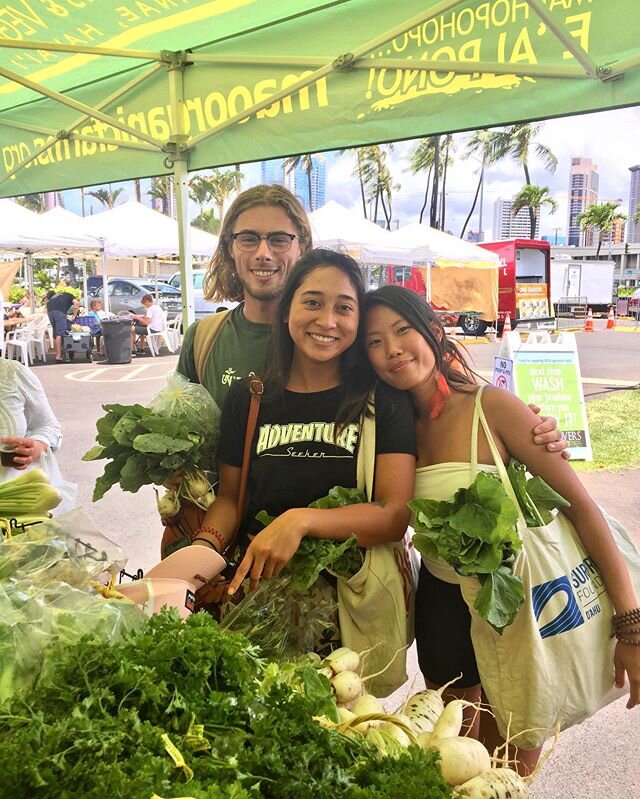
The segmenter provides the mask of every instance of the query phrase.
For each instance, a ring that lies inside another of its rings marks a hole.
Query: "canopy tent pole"
[[[173,150],[164,163],[173,170],[178,229],[179,259],[181,282],[181,292],[183,315],[183,330],[195,321],[192,254],[188,207],[188,135],[185,128],[185,116],[183,74],[187,61],[187,53],[172,53],[173,58],[168,68],[170,105],[175,126],[174,140],[166,144]]]
[[[102,273],[103,299],[103,308],[106,313],[110,312],[108,290],[107,261],[105,247],[105,240],[100,238],[101,246],[100,253],[101,257]]]
[[[28,288],[30,295],[30,308],[32,315],[35,311],[35,297],[33,271],[32,252],[27,251],[25,255],[25,265],[27,277]]]
[[[83,295],[87,306],[85,310],[87,313],[89,309],[88,281],[87,283],[87,271],[86,262],[87,261],[83,260],[82,271],[83,269]]]

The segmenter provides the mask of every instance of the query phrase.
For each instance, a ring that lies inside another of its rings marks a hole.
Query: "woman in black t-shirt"
[[[308,509],[308,503],[327,494],[331,486],[357,486],[356,463],[361,433],[361,417],[366,412],[374,379],[362,348],[359,326],[365,291],[361,270],[350,256],[318,248],[307,253],[292,269],[279,304],[265,379],[265,391],[252,444],[246,508],[240,528],[241,541],[254,534],[228,590],[232,594],[248,575],[252,589],[263,579],[279,574],[296,552],[303,536],[344,541],[354,533],[363,547],[402,539],[409,520],[407,503],[412,496],[415,476],[415,421],[409,399],[404,394],[382,386],[375,393],[376,437],[374,501],[332,509]],[[218,453],[220,481],[217,498],[208,511],[193,545],[223,549],[233,537],[249,401],[248,387],[240,383],[231,390],[223,409]],[[277,518],[263,530],[254,520],[255,513],[263,509]],[[265,265],[265,281],[272,267]]]

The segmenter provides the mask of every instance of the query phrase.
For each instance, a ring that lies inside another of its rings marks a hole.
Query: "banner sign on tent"
[[[640,103],[640,3],[633,0],[409,0],[397,4],[384,0],[165,0],[66,0],[30,2],[0,3],[0,195],[9,196],[170,173],[175,159],[186,160],[190,170],[391,140],[505,124],[509,122],[569,114]]]
[[[556,341],[552,341],[548,333],[531,333],[526,342],[521,342],[519,334],[515,331],[505,334],[498,356],[494,360],[493,384],[510,390],[526,403],[538,405],[544,414],[556,417],[559,427],[567,441],[573,459],[592,460],[592,452],[582,386],[576,341],[574,333],[561,333]]]

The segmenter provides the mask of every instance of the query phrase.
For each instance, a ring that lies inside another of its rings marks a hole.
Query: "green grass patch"
[[[619,392],[604,398],[586,402],[586,408],[593,453],[593,462],[576,461],[572,463],[576,470],[590,472],[606,469],[640,468],[640,390]]]

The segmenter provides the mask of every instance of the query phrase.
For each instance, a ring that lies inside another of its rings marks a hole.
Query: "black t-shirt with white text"
[[[256,513],[263,510],[276,517],[290,508],[303,507],[324,496],[335,486],[357,487],[357,457],[361,426],[356,422],[344,426],[335,441],[335,417],[345,394],[343,386],[324,391],[311,393],[298,393],[285,390],[277,400],[262,400],[252,446],[245,515],[241,531],[245,534],[258,532],[263,525],[255,520]],[[415,419],[409,396],[384,384],[378,384],[375,394],[376,437],[376,454],[399,453],[416,454]],[[223,408],[218,456],[220,462],[241,468],[250,397],[247,385],[243,382],[231,387]]]

